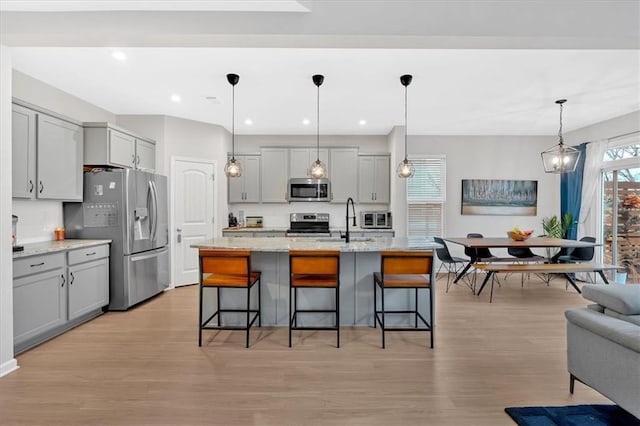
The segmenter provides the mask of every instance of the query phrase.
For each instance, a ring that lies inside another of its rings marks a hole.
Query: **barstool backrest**
[[[430,274],[432,270],[433,258],[433,251],[383,251],[381,254],[381,274]]]
[[[290,262],[290,274],[335,275],[339,274],[339,264],[340,250],[289,250]]]
[[[206,274],[235,275],[244,276],[248,276],[251,270],[250,262],[251,250],[227,250],[205,249],[200,249],[201,269],[201,273]]]

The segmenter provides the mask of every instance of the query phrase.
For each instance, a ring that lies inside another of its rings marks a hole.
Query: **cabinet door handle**
[[[96,255],[96,252],[92,252],[90,253],[86,253],[86,256],[91,256]]]
[[[75,278],[73,272],[70,273],[71,277],[71,280],[69,284],[70,285],[72,285],[74,282]]]
[[[135,156],[136,155],[132,154],[132,161],[131,159],[133,165],[134,163],[135,165]]]
[[[140,163],[140,158],[137,154],[136,156],[136,164],[139,165]]]
[[[64,285],[66,281],[63,274],[61,274],[62,284],[61,282],[61,287],[64,287]]]
[[[42,263],[34,264],[30,265],[30,267],[36,267],[41,266],[45,264],[45,262],[40,262]]]
[[[33,180],[29,180],[30,190],[29,188],[29,193],[32,193],[34,189],[34,185]]]
[[[43,183],[42,181],[38,182],[40,183],[40,186],[39,193],[42,193],[44,188]]]

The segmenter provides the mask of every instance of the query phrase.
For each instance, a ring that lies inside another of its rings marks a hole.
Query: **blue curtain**
[[[583,175],[585,160],[587,143],[583,143],[576,147],[581,153],[575,171],[562,174],[560,187],[561,193],[561,217],[564,217],[565,213],[570,212],[573,216],[574,221],[573,226],[569,229],[567,239],[577,239],[577,225],[580,213],[581,203],[581,198],[583,179]]]

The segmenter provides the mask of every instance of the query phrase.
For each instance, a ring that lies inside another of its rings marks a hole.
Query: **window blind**
[[[423,238],[437,236],[441,236],[443,232],[443,215],[446,190],[445,181],[445,157],[424,157],[422,158],[409,158],[415,169],[414,176],[408,179],[407,186],[407,236],[412,237],[419,237]]]

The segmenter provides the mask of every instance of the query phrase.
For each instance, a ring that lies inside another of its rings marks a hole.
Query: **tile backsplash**
[[[64,227],[62,202],[45,200],[28,200],[12,199],[12,214],[18,216],[17,233],[17,243],[21,245],[30,243],[54,240],[54,228]]]

